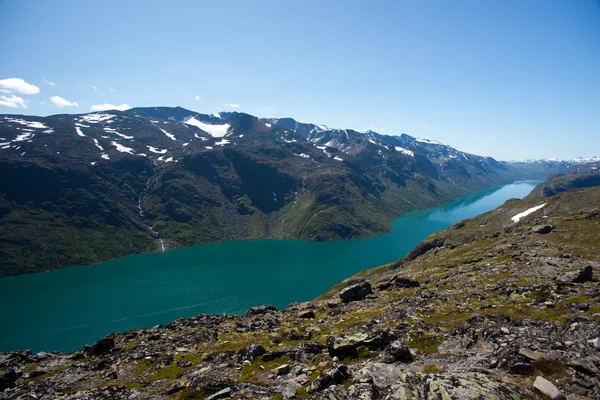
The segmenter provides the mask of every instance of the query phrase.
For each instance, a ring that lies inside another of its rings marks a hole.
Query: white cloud
[[[124,111],[129,109],[132,107],[127,104],[116,105],[105,103],[104,104],[94,105],[91,106],[90,110],[92,111],[96,111],[115,110]]]
[[[19,78],[9,78],[7,79],[0,80],[0,87],[6,89],[10,91],[14,91],[20,93],[29,95],[38,94],[40,91],[39,87],[30,84]]]
[[[108,90],[111,92],[115,92],[115,90],[111,88],[111,89]]]
[[[196,101],[200,101],[201,99],[199,95],[197,95],[194,97]]]
[[[0,105],[15,108],[27,108],[26,102],[23,98],[13,95],[9,97],[7,96],[2,95],[1,97],[0,95]]]
[[[95,90],[99,89],[97,87],[92,85],[91,87]]]
[[[55,86],[55,83],[51,81],[49,81],[45,79],[44,78],[44,82],[49,85],[51,86]]]
[[[239,108],[240,106],[239,104],[231,103],[227,104],[224,104],[227,106],[233,108]]]
[[[77,107],[79,106],[77,102],[71,102],[61,97],[57,96],[51,96],[50,99],[54,105],[55,105],[60,108],[65,107]]]

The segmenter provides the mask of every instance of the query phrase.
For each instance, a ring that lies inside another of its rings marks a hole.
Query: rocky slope
[[[329,128],[321,125],[299,123],[291,118],[263,119],[242,113],[200,114],[180,108],[157,107],[74,115],[43,117],[0,115],[0,244],[0,276],[47,270],[77,264],[88,264],[130,254],[217,241],[250,238],[296,238],[316,240],[362,237],[388,231],[393,219],[409,210],[439,205],[465,193],[523,178],[539,178],[568,168],[567,163],[513,165],[459,151],[443,144],[406,135],[390,136]]]
[[[13,352],[0,355],[0,398],[131,399],[251,399],[315,398],[328,399],[538,399],[548,398],[597,399],[600,395],[600,287],[596,278],[600,272],[600,186],[563,192],[548,198],[539,189],[523,200],[510,200],[496,210],[434,234],[403,259],[393,264],[362,272],[335,287],[312,302],[291,305],[281,311],[269,306],[253,308],[243,316],[203,315],[174,321],[168,325],[111,335],[73,354]]]

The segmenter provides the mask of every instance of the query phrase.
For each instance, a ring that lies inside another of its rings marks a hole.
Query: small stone
[[[597,338],[590,340],[587,341],[587,343],[589,343],[593,345],[596,350],[600,350],[600,337],[597,337]]]
[[[560,392],[556,386],[549,381],[544,378],[538,375],[534,383],[534,389],[536,390],[553,400],[566,400],[566,397]]]

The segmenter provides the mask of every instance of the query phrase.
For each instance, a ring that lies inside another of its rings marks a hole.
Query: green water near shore
[[[458,199],[440,207],[410,212],[396,219],[389,233],[369,238],[328,242],[308,242],[297,240],[253,240],[216,243],[157,253],[134,255],[93,265],[72,267],[49,272],[24,275],[0,279],[0,322],[0,351],[31,348],[34,352],[60,350],[71,351],[92,343],[108,333],[167,323],[177,318],[192,316],[201,313],[243,313],[250,307],[262,304],[272,304],[279,308],[292,302],[310,300],[340,281],[359,271],[394,261],[404,255],[430,234],[464,218],[470,218],[496,208],[510,198],[521,198],[527,195],[538,182],[525,181],[487,189]]]

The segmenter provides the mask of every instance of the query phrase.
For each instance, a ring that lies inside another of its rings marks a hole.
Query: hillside
[[[156,107],[73,115],[64,114],[47,117],[0,115],[0,252],[0,276],[48,270],[73,265],[94,263],[126,255],[218,241],[252,238],[296,238],[317,241],[362,237],[386,232],[395,218],[407,211],[442,204],[467,193],[522,178],[541,178],[568,168],[569,163],[511,164],[462,152],[440,143],[407,135],[392,136],[300,123],[291,118],[265,119],[241,113],[200,114],[183,108]]]
[[[111,335],[73,354],[13,352],[0,355],[0,369],[4,371],[0,382],[7,388],[0,397],[10,399],[28,395],[81,399],[111,398],[246,399],[320,398],[325,399],[536,399],[551,398],[592,399],[600,397],[600,305],[600,288],[596,278],[600,272],[600,186],[571,190],[547,198],[537,190],[524,200],[510,200],[498,209],[435,234],[397,263],[365,271],[343,282],[310,303],[292,304],[282,311],[269,306],[255,307],[242,316],[204,315],[174,321],[168,325]]]

